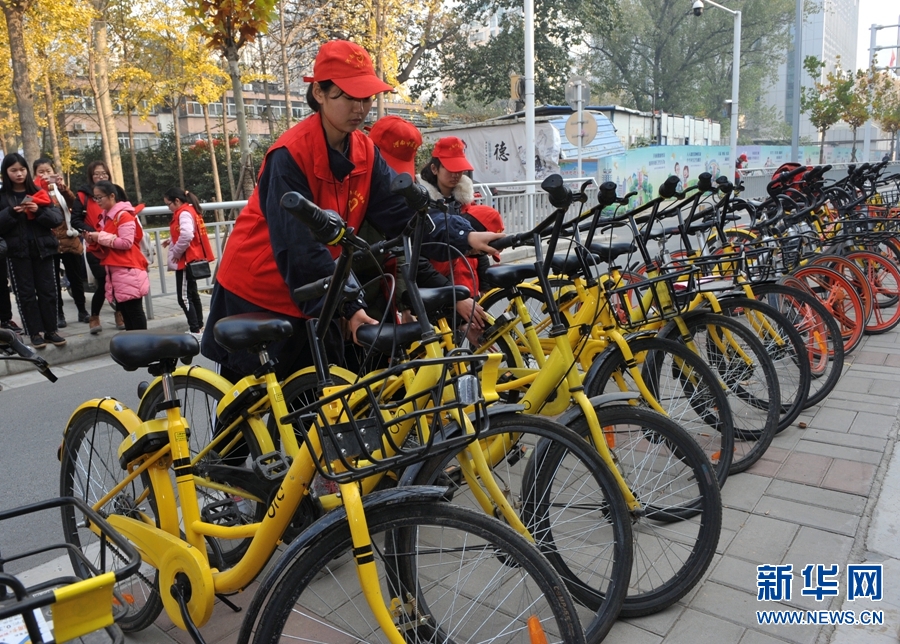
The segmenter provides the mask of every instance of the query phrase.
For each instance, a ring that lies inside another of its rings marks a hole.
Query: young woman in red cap
[[[280,207],[281,198],[289,191],[297,191],[321,207],[338,212],[356,230],[365,219],[389,238],[399,234],[412,214],[404,200],[390,192],[391,171],[369,138],[360,129],[377,93],[393,90],[376,76],[370,56],[360,45],[338,39],[323,44],[315,59],[313,76],[308,78],[307,102],[314,113],[282,135],[267,152],[255,189],[235,225],[221,259],[201,347],[202,354],[222,365],[222,375],[233,380],[258,368],[258,356],[249,354],[229,354],[216,344],[212,331],[216,321],[228,315],[253,311],[274,312],[285,316],[293,322],[294,337],[269,347],[270,355],[278,359],[277,374],[281,377],[311,363],[304,320],[318,315],[321,300],[296,304],[290,296],[295,288],[332,274],[336,251],[316,242],[308,229]],[[447,237],[459,248],[490,252],[488,242],[501,236],[475,231],[461,218],[453,217],[437,223],[436,239]],[[354,337],[358,326],[378,322],[365,313],[365,302],[359,301],[346,305],[343,316],[348,336]],[[342,338],[325,339],[334,360],[342,355]]]

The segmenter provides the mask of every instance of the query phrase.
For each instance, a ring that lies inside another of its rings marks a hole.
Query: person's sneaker
[[[89,330],[92,335],[99,334],[102,330],[99,316],[89,316]]]
[[[78,321],[82,323],[90,323],[90,316],[88,312],[86,311],[82,311],[78,313]]]
[[[58,328],[63,328],[67,327],[67,322],[64,316],[59,314],[58,319]]]
[[[44,333],[44,339],[49,342],[58,347],[65,346],[66,342],[67,342],[65,338],[61,337],[58,333],[54,332],[52,333]]]
[[[126,326],[124,322],[124,319],[120,311],[115,311],[115,322],[117,330],[126,330]]]
[[[10,321],[0,323],[0,328],[10,330],[20,335],[24,330],[16,324],[13,320],[8,320]]]
[[[35,334],[31,336],[31,342],[32,346],[36,349],[40,349],[46,347],[46,342],[44,338],[41,334]]]

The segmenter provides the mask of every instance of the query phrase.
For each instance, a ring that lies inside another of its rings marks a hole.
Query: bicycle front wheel
[[[511,413],[491,417],[489,427],[481,432],[481,445],[489,462],[490,471],[541,551],[561,574],[576,601],[588,610],[579,611],[590,641],[600,641],[614,624],[626,592],[631,568],[632,539],[631,520],[615,480],[596,450],[565,426],[543,417]],[[468,451],[448,455],[426,461],[413,480],[414,484],[448,486],[454,503],[485,512],[475,493],[464,478],[460,464],[468,460]]]
[[[622,476],[641,505],[641,510],[632,514],[634,545],[633,563],[628,590],[620,615],[624,617],[637,617],[661,611],[679,600],[699,582],[712,561],[721,531],[722,507],[720,490],[709,461],[691,436],[672,420],[651,410],[628,405],[603,406],[596,410],[606,444]],[[567,426],[588,440],[592,439],[585,416],[581,415]]]
[[[562,580],[538,550],[509,527],[484,514],[445,503],[413,502],[380,507],[366,517],[384,597],[405,629],[401,633],[408,643],[529,642],[529,627],[539,624],[549,643],[585,642],[584,634]],[[348,524],[344,522],[305,550],[285,569],[266,601],[252,634],[254,643],[266,644],[288,640],[302,642],[388,642],[386,635],[379,629],[356,580],[352,543]]]
[[[98,502],[126,478],[126,473],[118,462],[117,450],[129,433],[114,415],[103,409],[82,410],[70,423],[62,446],[60,480],[60,496],[79,498],[98,511],[104,518],[117,514],[156,523],[155,505],[148,477],[140,477],[133,480],[101,507],[95,507]],[[153,623],[163,608],[158,585],[158,571],[143,563],[136,574],[117,583],[115,589],[119,598],[121,616],[116,620],[123,631],[131,632],[143,630]],[[67,543],[80,550],[101,573],[120,568],[127,559],[115,547],[108,548],[108,556],[101,552],[98,538],[87,525],[86,518],[79,513],[74,506],[67,505],[62,508],[62,521]],[[83,578],[95,576],[97,572],[89,570],[80,557],[70,552],[71,563],[76,573]]]

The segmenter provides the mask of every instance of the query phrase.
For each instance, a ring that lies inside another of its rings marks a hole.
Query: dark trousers
[[[56,286],[53,273],[54,269],[53,256],[41,258],[37,249],[33,244],[29,243],[29,252],[27,257],[9,257],[10,274],[13,290],[16,296],[24,330],[26,335],[33,335],[44,332],[53,334],[58,330],[57,319]]]
[[[86,301],[84,287],[84,262],[81,255],[70,253],[63,253],[54,256],[56,286],[57,286],[58,315],[63,318],[62,282],[59,275],[61,264],[64,268],[69,284],[69,292],[79,312],[85,311]]]
[[[136,299],[123,302],[117,302],[116,310],[121,312],[125,324],[126,330],[143,330],[147,329],[147,321],[143,306],[143,298]]]
[[[176,283],[177,301],[185,313],[188,323],[190,332],[198,333],[203,325],[203,318],[202,303],[199,294],[196,280],[191,274],[189,270],[183,269],[175,271]]]
[[[96,289],[92,297],[90,315],[93,316],[98,316],[106,299],[105,294],[106,272],[105,268],[100,264],[100,260],[93,254],[89,252],[87,254],[89,268],[96,281]]]
[[[11,321],[12,317],[11,296],[8,280],[8,266],[6,258],[0,258],[0,322],[5,323]]]

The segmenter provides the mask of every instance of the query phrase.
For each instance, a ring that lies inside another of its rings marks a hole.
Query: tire
[[[856,251],[850,253],[845,257],[860,267],[864,274],[872,292],[874,301],[873,314],[868,319],[865,329],[865,333],[874,335],[888,332],[900,324],[900,272],[894,262],[879,254],[867,251]]]
[[[702,358],[680,343],[665,339],[648,337],[629,340],[629,347],[641,366],[641,376],[669,417],[688,432],[713,464],[720,485],[724,484],[731,468],[734,451],[735,426],[727,395],[718,378]],[[585,394],[591,397],[610,391],[640,391],[626,367],[624,356],[613,344],[608,350],[599,356],[584,379]]]
[[[125,477],[126,473],[118,462],[117,450],[129,433],[114,415],[98,407],[96,410],[84,410],[70,422],[62,445],[60,480],[60,495],[79,498],[92,507]],[[116,584],[122,614],[116,620],[123,631],[132,632],[143,630],[152,624],[162,611],[163,606],[158,587],[158,571],[143,562],[136,574]],[[98,537],[85,526],[85,519],[70,505],[62,508],[62,521],[66,542],[83,553],[93,565],[103,573],[120,567],[126,559],[114,547],[108,548],[105,568],[102,564]],[[156,522],[155,504],[148,477],[144,476],[134,480],[104,506],[97,509],[104,518],[117,514],[136,517],[140,514],[150,521]],[[83,578],[96,576],[75,553],[69,553],[74,572]],[[143,499],[138,505],[136,499]]]
[[[800,285],[824,304],[831,315],[840,326],[845,355],[849,354],[858,346],[862,339],[865,325],[864,310],[862,301],[852,284],[843,275],[823,266],[804,266],[792,272],[783,283],[791,285]]]
[[[801,288],[772,282],[752,285],[754,296],[781,311],[788,319],[804,340],[805,351],[810,363],[811,385],[804,408],[809,408],[824,400],[837,384],[842,374],[844,359],[844,349],[839,327],[822,302]]]
[[[762,342],[773,364],[778,378],[781,408],[777,430],[782,431],[793,423],[805,407],[811,384],[811,370],[803,338],[786,316],[766,303],[754,299],[742,297],[727,297],[719,300],[724,315],[740,321]],[[752,311],[754,316],[747,316],[746,311]]]
[[[550,642],[585,642],[573,603],[557,573],[533,546],[507,526],[489,516],[445,503],[411,502],[380,507],[367,518],[375,560],[387,602],[396,597],[413,604],[421,622],[403,633],[406,642],[473,642],[496,641],[494,637],[527,637],[529,615],[537,615]],[[287,639],[320,642],[355,641],[374,644],[387,641],[362,596],[353,566],[353,547],[347,522],[342,522],[301,553],[282,574],[261,611],[252,641],[261,644],[275,643]]]
[[[734,453],[729,474],[745,471],[762,457],[777,432],[781,410],[779,383],[774,366],[762,343],[753,332],[734,319],[711,313],[687,316],[685,320],[698,350],[718,376],[726,393],[734,424]],[[677,327],[668,327],[678,338]]]
[[[865,274],[858,265],[844,256],[827,253],[810,257],[810,265],[827,267],[843,275],[853,286],[862,301],[864,308],[864,314],[866,322],[870,319],[874,309],[874,295]]]
[[[603,432],[620,472],[641,504],[644,511],[633,515],[634,555],[629,588],[620,615],[627,618],[639,617],[661,611],[685,596],[701,579],[712,561],[719,538],[722,520],[722,505],[720,491],[711,464],[694,440],[675,422],[651,410],[628,405],[598,407],[597,412],[602,426],[612,428]],[[582,414],[567,425],[579,435],[591,440],[586,418]]]
[[[507,496],[535,540],[536,545],[561,575],[577,603],[585,608],[579,612],[590,641],[601,641],[615,622],[625,596],[631,571],[632,538],[631,519],[615,480],[595,448],[565,427],[546,418],[510,413],[491,417],[489,427],[482,432],[482,445],[492,443],[503,448],[496,452],[492,470],[498,483],[505,486]],[[448,485],[454,504],[484,512],[461,474],[457,456],[452,454],[429,460],[422,465],[414,480],[417,485]]]
[[[227,493],[202,483],[206,478],[203,468],[208,464],[248,468],[247,457],[254,459],[261,455],[261,451],[247,424],[242,422],[237,431],[242,436],[234,447],[222,453],[212,451],[195,464],[196,491],[201,510],[226,503],[233,502],[239,513],[241,522],[247,524],[262,521],[268,505],[237,495]],[[174,376],[176,397],[181,401],[181,413],[190,428],[189,443],[193,459],[218,436],[216,410],[219,402],[227,393],[205,380],[188,376]],[[220,559],[223,565],[230,567],[239,561],[252,539],[234,540],[208,538],[213,561]],[[158,404],[165,399],[161,380],[157,380],[143,393],[137,414],[142,421],[165,417],[165,412],[156,412]],[[231,482],[226,471],[217,471],[216,480],[220,483],[241,487],[239,480]]]

